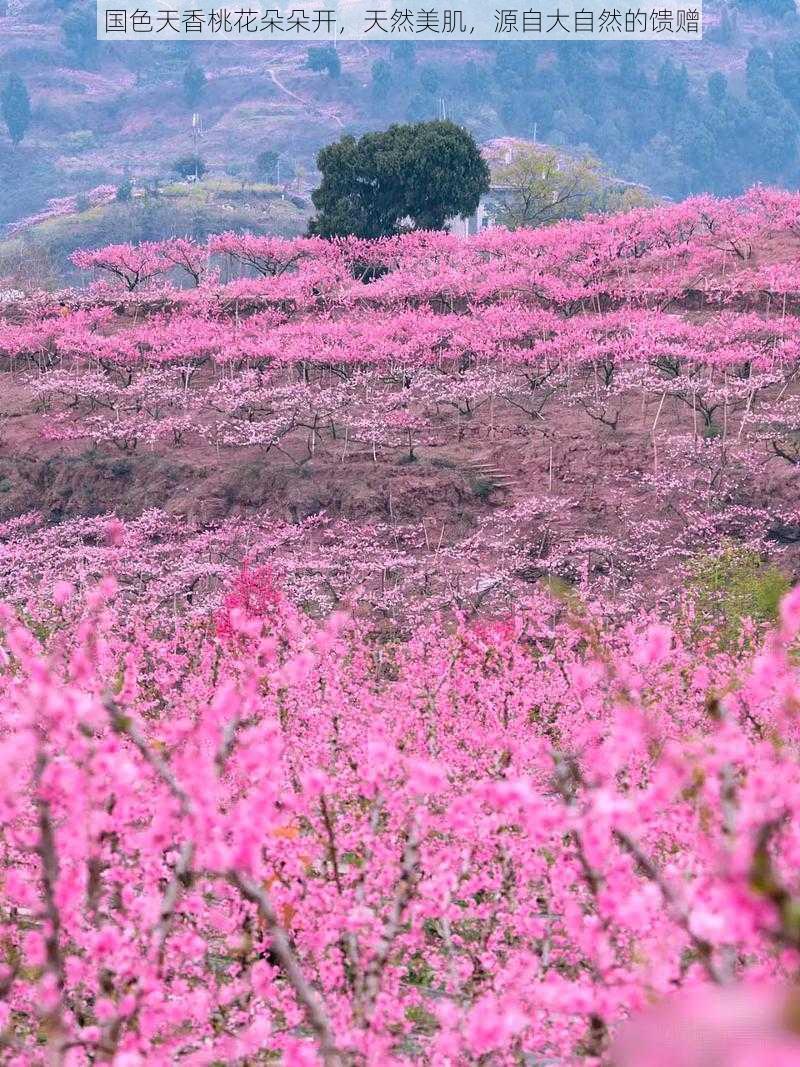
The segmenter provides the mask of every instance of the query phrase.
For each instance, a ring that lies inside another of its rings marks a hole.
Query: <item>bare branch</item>
[[[400,931],[405,912],[414,894],[419,876],[419,851],[418,828],[413,822],[407,836],[404,848],[400,874],[393,903],[374,955],[364,975],[364,995],[367,1020],[373,1011],[380,989],[381,980],[394,942]]]
[[[229,883],[236,888],[246,900],[255,905],[270,935],[272,952],[280,968],[305,1012],[307,1020],[317,1040],[326,1067],[342,1067],[344,1058],[337,1048],[331,1026],[320,998],[305,978],[285,930],[280,922],[267,891],[250,878],[236,871],[231,871],[228,875]]]

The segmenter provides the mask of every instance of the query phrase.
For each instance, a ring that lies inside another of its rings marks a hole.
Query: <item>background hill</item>
[[[298,44],[98,43],[94,38],[94,8],[73,0],[0,0],[0,75],[19,74],[31,97],[31,121],[20,144],[14,148],[3,127],[0,148],[0,226],[40,212],[49,198],[80,194],[131,176],[143,182],[169,178],[172,161],[197,147],[213,175],[265,179],[306,195],[314,182],[313,163],[317,149],[346,132],[358,133],[396,121],[448,116],[466,125],[482,142],[502,135],[535,138],[574,149],[588,148],[622,178],[646,183],[659,194],[677,198],[701,190],[732,194],[757,181],[794,185],[798,178],[797,134],[800,99],[800,22],[790,0],[761,0],[761,6],[710,7],[704,41],[688,44],[443,44],[341,44],[336,65],[318,72],[308,67],[308,47]],[[256,174],[255,159],[265,149],[279,158],[270,174]],[[195,142],[191,118],[196,111],[203,126]],[[152,196],[148,207],[156,217],[160,211]]]

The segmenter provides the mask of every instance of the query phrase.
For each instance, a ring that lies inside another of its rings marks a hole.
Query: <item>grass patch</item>
[[[764,562],[756,551],[736,545],[726,545],[719,553],[699,555],[690,565],[690,589],[694,595],[697,618],[701,625],[719,624],[722,643],[727,645],[739,639],[744,619],[750,619],[758,624],[769,625],[777,621],[780,601],[792,586],[789,578],[778,568],[772,564]]]

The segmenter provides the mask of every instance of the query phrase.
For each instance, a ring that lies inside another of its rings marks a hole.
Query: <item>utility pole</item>
[[[195,181],[199,180],[199,139],[202,133],[201,119],[199,113],[195,112],[192,115],[192,128],[195,163]]]

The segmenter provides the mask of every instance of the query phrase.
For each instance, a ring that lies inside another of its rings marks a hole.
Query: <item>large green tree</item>
[[[15,145],[20,143],[26,132],[30,123],[31,115],[30,99],[25,84],[17,74],[10,74],[5,81],[0,96],[0,107],[2,115],[12,141]]]
[[[351,234],[371,238],[393,234],[408,229],[442,229],[448,218],[473,213],[490,184],[489,170],[473,137],[464,129],[449,121],[434,121],[403,125],[394,125],[385,131],[367,134],[358,139],[349,135],[322,150],[316,158],[323,181],[311,196],[318,213],[310,222],[309,232],[323,236],[341,236]]]

